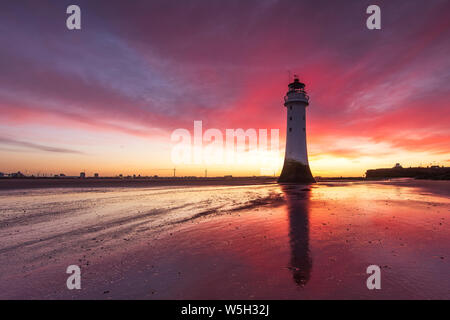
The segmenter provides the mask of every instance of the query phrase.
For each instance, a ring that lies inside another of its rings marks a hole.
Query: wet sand
[[[450,299],[450,199],[450,181],[419,181],[402,179],[382,182],[324,182],[309,186],[281,185],[274,184],[237,186],[170,186],[146,188],[41,188],[26,190],[2,190],[0,194],[0,299],[7,299]],[[82,272],[82,289],[69,291],[66,287],[66,267],[72,264],[80,265]],[[382,269],[381,290],[368,290],[366,286],[366,268],[374,263]]]

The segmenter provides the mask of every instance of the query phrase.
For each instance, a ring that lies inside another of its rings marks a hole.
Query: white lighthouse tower
[[[309,104],[309,98],[304,89],[306,85],[299,81],[298,77],[294,76],[294,81],[288,85],[289,89],[284,99],[285,101],[284,105],[287,109],[287,127],[286,142],[285,159],[282,171],[280,176],[277,182],[306,183],[314,183],[315,181],[311,173],[308,161],[306,138],[306,108]]]

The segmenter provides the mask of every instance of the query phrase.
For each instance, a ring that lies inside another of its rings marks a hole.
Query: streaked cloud
[[[31,142],[21,141],[13,139],[8,138],[0,137],[0,144],[22,148],[35,150],[47,152],[61,153],[78,154],[83,154],[85,153],[75,150],[69,149],[49,146],[32,143]],[[11,151],[16,151],[18,150],[12,149],[8,149]]]

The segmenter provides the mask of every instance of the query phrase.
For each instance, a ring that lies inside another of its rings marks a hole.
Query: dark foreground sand
[[[0,299],[112,299],[321,299],[404,299],[450,299],[450,199],[450,181],[397,180],[384,182],[327,182],[306,186],[268,184],[241,186],[166,186],[146,188],[57,188],[4,190],[0,193]],[[373,263],[382,267],[382,289],[377,292],[366,288],[366,268]],[[66,288],[66,267],[72,264],[80,265],[82,272],[82,289],[71,291]]]
[[[72,178],[26,178],[22,179],[12,178],[4,178],[0,179],[0,190],[38,189],[49,188],[139,188],[179,186],[223,186],[246,185],[257,185],[277,182],[275,177],[234,177],[232,178],[139,178],[135,179],[105,178],[88,178],[84,179]]]

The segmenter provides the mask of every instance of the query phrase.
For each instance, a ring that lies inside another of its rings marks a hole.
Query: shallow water
[[[217,299],[224,298],[263,299],[360,298],[369,299],[386,298],[391,299],[450,298],[450,216],[450,183],[446,181],[418,181],[405,179],[385,182],[345,182],[319,183],[311,186],[267,185],[222,187],[171,187],[140,189],[127,188],[47,189],[0,191],[0,298],[84,298]],[[65,268],[71,264],[81,265],[83,289],[75,292],[65,289]],[[366,268],[373,264],[381,267],[382,290],[368,290],[366,286]]]

